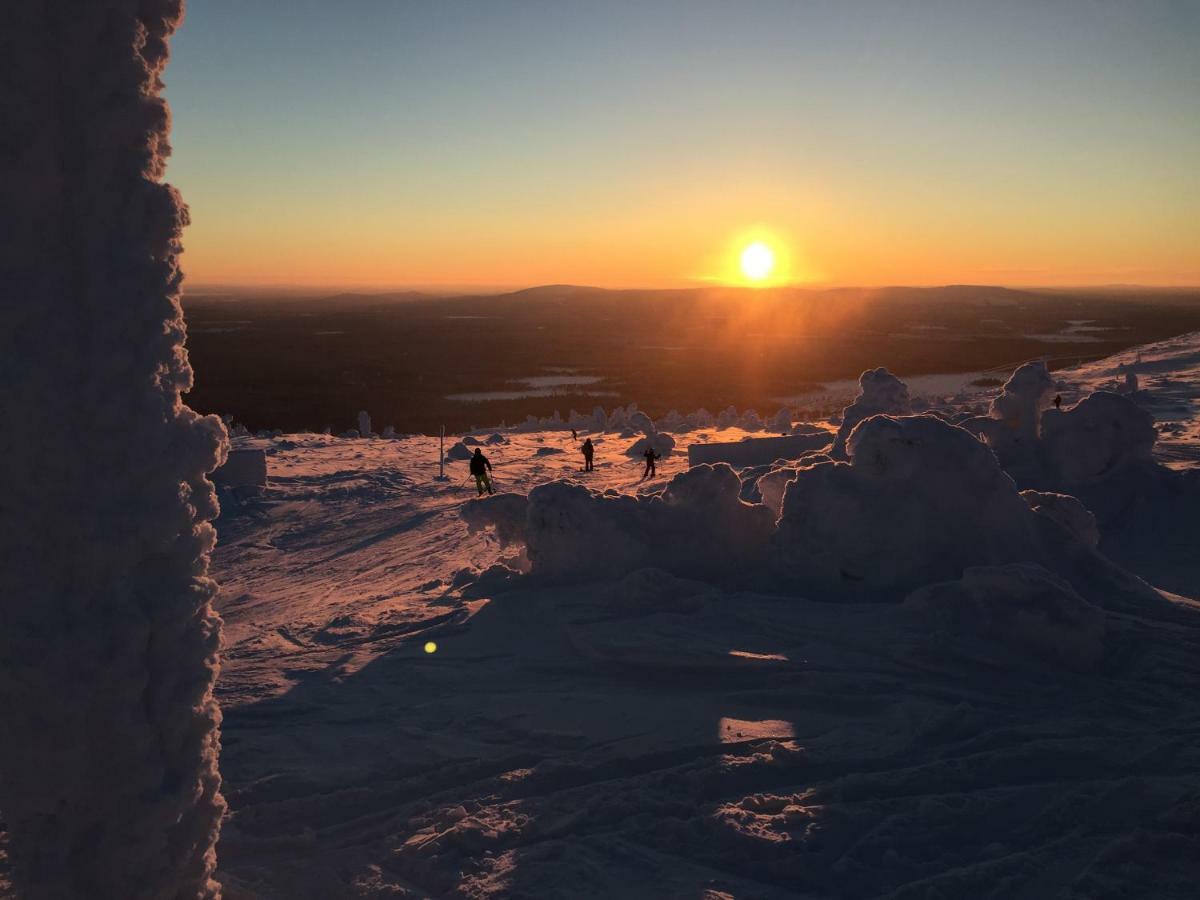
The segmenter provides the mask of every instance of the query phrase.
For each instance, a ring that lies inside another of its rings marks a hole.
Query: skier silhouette
[[[585,463],[584,471],[593,471],[593,466],[594,446],[589,436],[584,442],[581,448]]]
[[[475,479],[479,496],[483,496],[485,489],[489,495],[495,493],[488,474],[492,468],[489,460],[483,454],[481,449],[477,447],[470,461],[469,467],[470,473]]]
[[[662,457],[649,445],[643,455],[646,461],[645,471],[643,473],[642,480],[656,476],[656,461]]]
[[[1054,405],[1057,410],[1061,410],[1062,399],[1060,395],[1056,394],[1054,398]]]

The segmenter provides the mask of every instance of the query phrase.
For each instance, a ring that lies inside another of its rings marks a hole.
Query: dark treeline
[[[772,412],[781,397],[882,364],[901,376],[1004,368],[1027,359],[1049,355],[1052,368],[1200,328],[1200,291],[1111,290],[1107,291],[1022,290],[953,285],[942,288],[619,291],[554,286],[489,296],[433,297],[416,293],[320,296],[192,292],[185,301],[190,330],[188,343],[197,382],[188,402],[200,411],[230,414],[249,427],[293,430],[354,427],[357,410],[368,409],[378,429],[390,423],[403,432],[432,432],[443,422],[452,430],[601,405],[607,408],[635,400],[651,414],[734,405]],[[513,380],[560,374],[600,376],[604,380],[563,395],[470,403],[445,399],[449,394],[522,390]],[[1074,330],[1092,341],[1062,340]]]

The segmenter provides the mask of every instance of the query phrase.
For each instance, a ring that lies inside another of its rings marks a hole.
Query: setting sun
[[[773,271],[775,264],[775,254],[766,244],[760,241],[755,241],[744,248],[741,254],[740,263],[743,274],[752,281],[761,281],[767,278]]]

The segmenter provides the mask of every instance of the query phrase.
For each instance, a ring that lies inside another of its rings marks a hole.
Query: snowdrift
[[[1103,657],[1105,622],[1102,610],[1083,599],[1065,580],[1055,577],[1039,565],[1019,563],[1001,566],[967,568],[961,579],[930,585],[915,591],[904,601],[907,607],[928,617],[935,626],[953,637],[970,636],[999,644],[1046,661],[1080,671],[1094,670]]]
[[[830,462],[799,469],[787,487],[770,556],[771,570],[782,580],[798,589],[820,595],[863,597],[907,591],[929,583],[960,577],[966,567],[1039,559],[1033,527],[1033,513],[985,446],[965,431],[932,416],[894,417],[875,416],[859,424],[846,442],[850,463]]]
[[[1054,385],[1043,363],[1030,363],[1016,370],[992,404],[987,416],[964,419],[961,426],[982,438],[993,451],[1002,466],[1021,488],[1071,495],[1094,515],[1100,536],[1099,547],[1107,555],[1167,588],[1188,592],[1200,571],[1194,547],[1200,543],[1200,479],[1194,473],[1178,472],[1158,463],[1152,455],[1157,436],[1152,415],[1138,405],[1136,398],[1108,391],[1096,391],[1066,410],[1046,409]]]
[[[472,530],[494,527],[503,544],[525,544],[532,576],[555,581],[614,579],[643,568],[656,567],[678,577],[744,585],[755,589],[827,600],[898,601],[923,586],[962,579],[968,569],[1022,564],[1040,565],[1092,603],[1125,609],[1160,600],[1150,587],[1096,553],[1097,532],[1093,516],[1074,497],[1030,491],[1020,493],[987,446],[966,431],[933,415],[900,417],[874,416],[859,424],[847,444],[848,463],[816,453],[798,465],[774,468],[756,479],[762,502],[746,503],[744,483],[728,464],[697,466],[674,477],[660,494],[597,493],[570,479],[539,485],[525,497],[504,494],[467,503],[462,515]]]
[[[595,492],[573,481],[557,481],[535,487],[522,502],[502,494],[468,503],[463,514],[470,527],[494,526],[505,541],[524,540],[534,576],[554,580],[613,578],[652,566],[683,577],[719,579],[759,567],[764,561],[775,518],[767,507],[740,501],[740,479],[728,465],[695,467],[675,476],[660,495],[642,496]],[[524,505],[524,524],[519,520]]]

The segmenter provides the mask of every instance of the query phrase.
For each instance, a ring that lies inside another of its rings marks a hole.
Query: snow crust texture
[[[0,389],[7,426],[0,437],[0,717],[0,799],[14,888],[22,898],[109,897],[132,898],[217,897],[214,848],[224,807],[217,768],[220,714],[212,694],[222,624],[210,605],[217,587],[207,574],[218,502],[206,475],[225,458],[225,428],[216,416],[201,417],[180,402],[193,380],[185,351],[178,260],[186,209],[174,189],[163,183],[170,113],[160,94],[169,38],[183,17],[181,0],[99,0],[87,3],[10,3],[0,12],[0,99],[6,136],[0,156]]]

